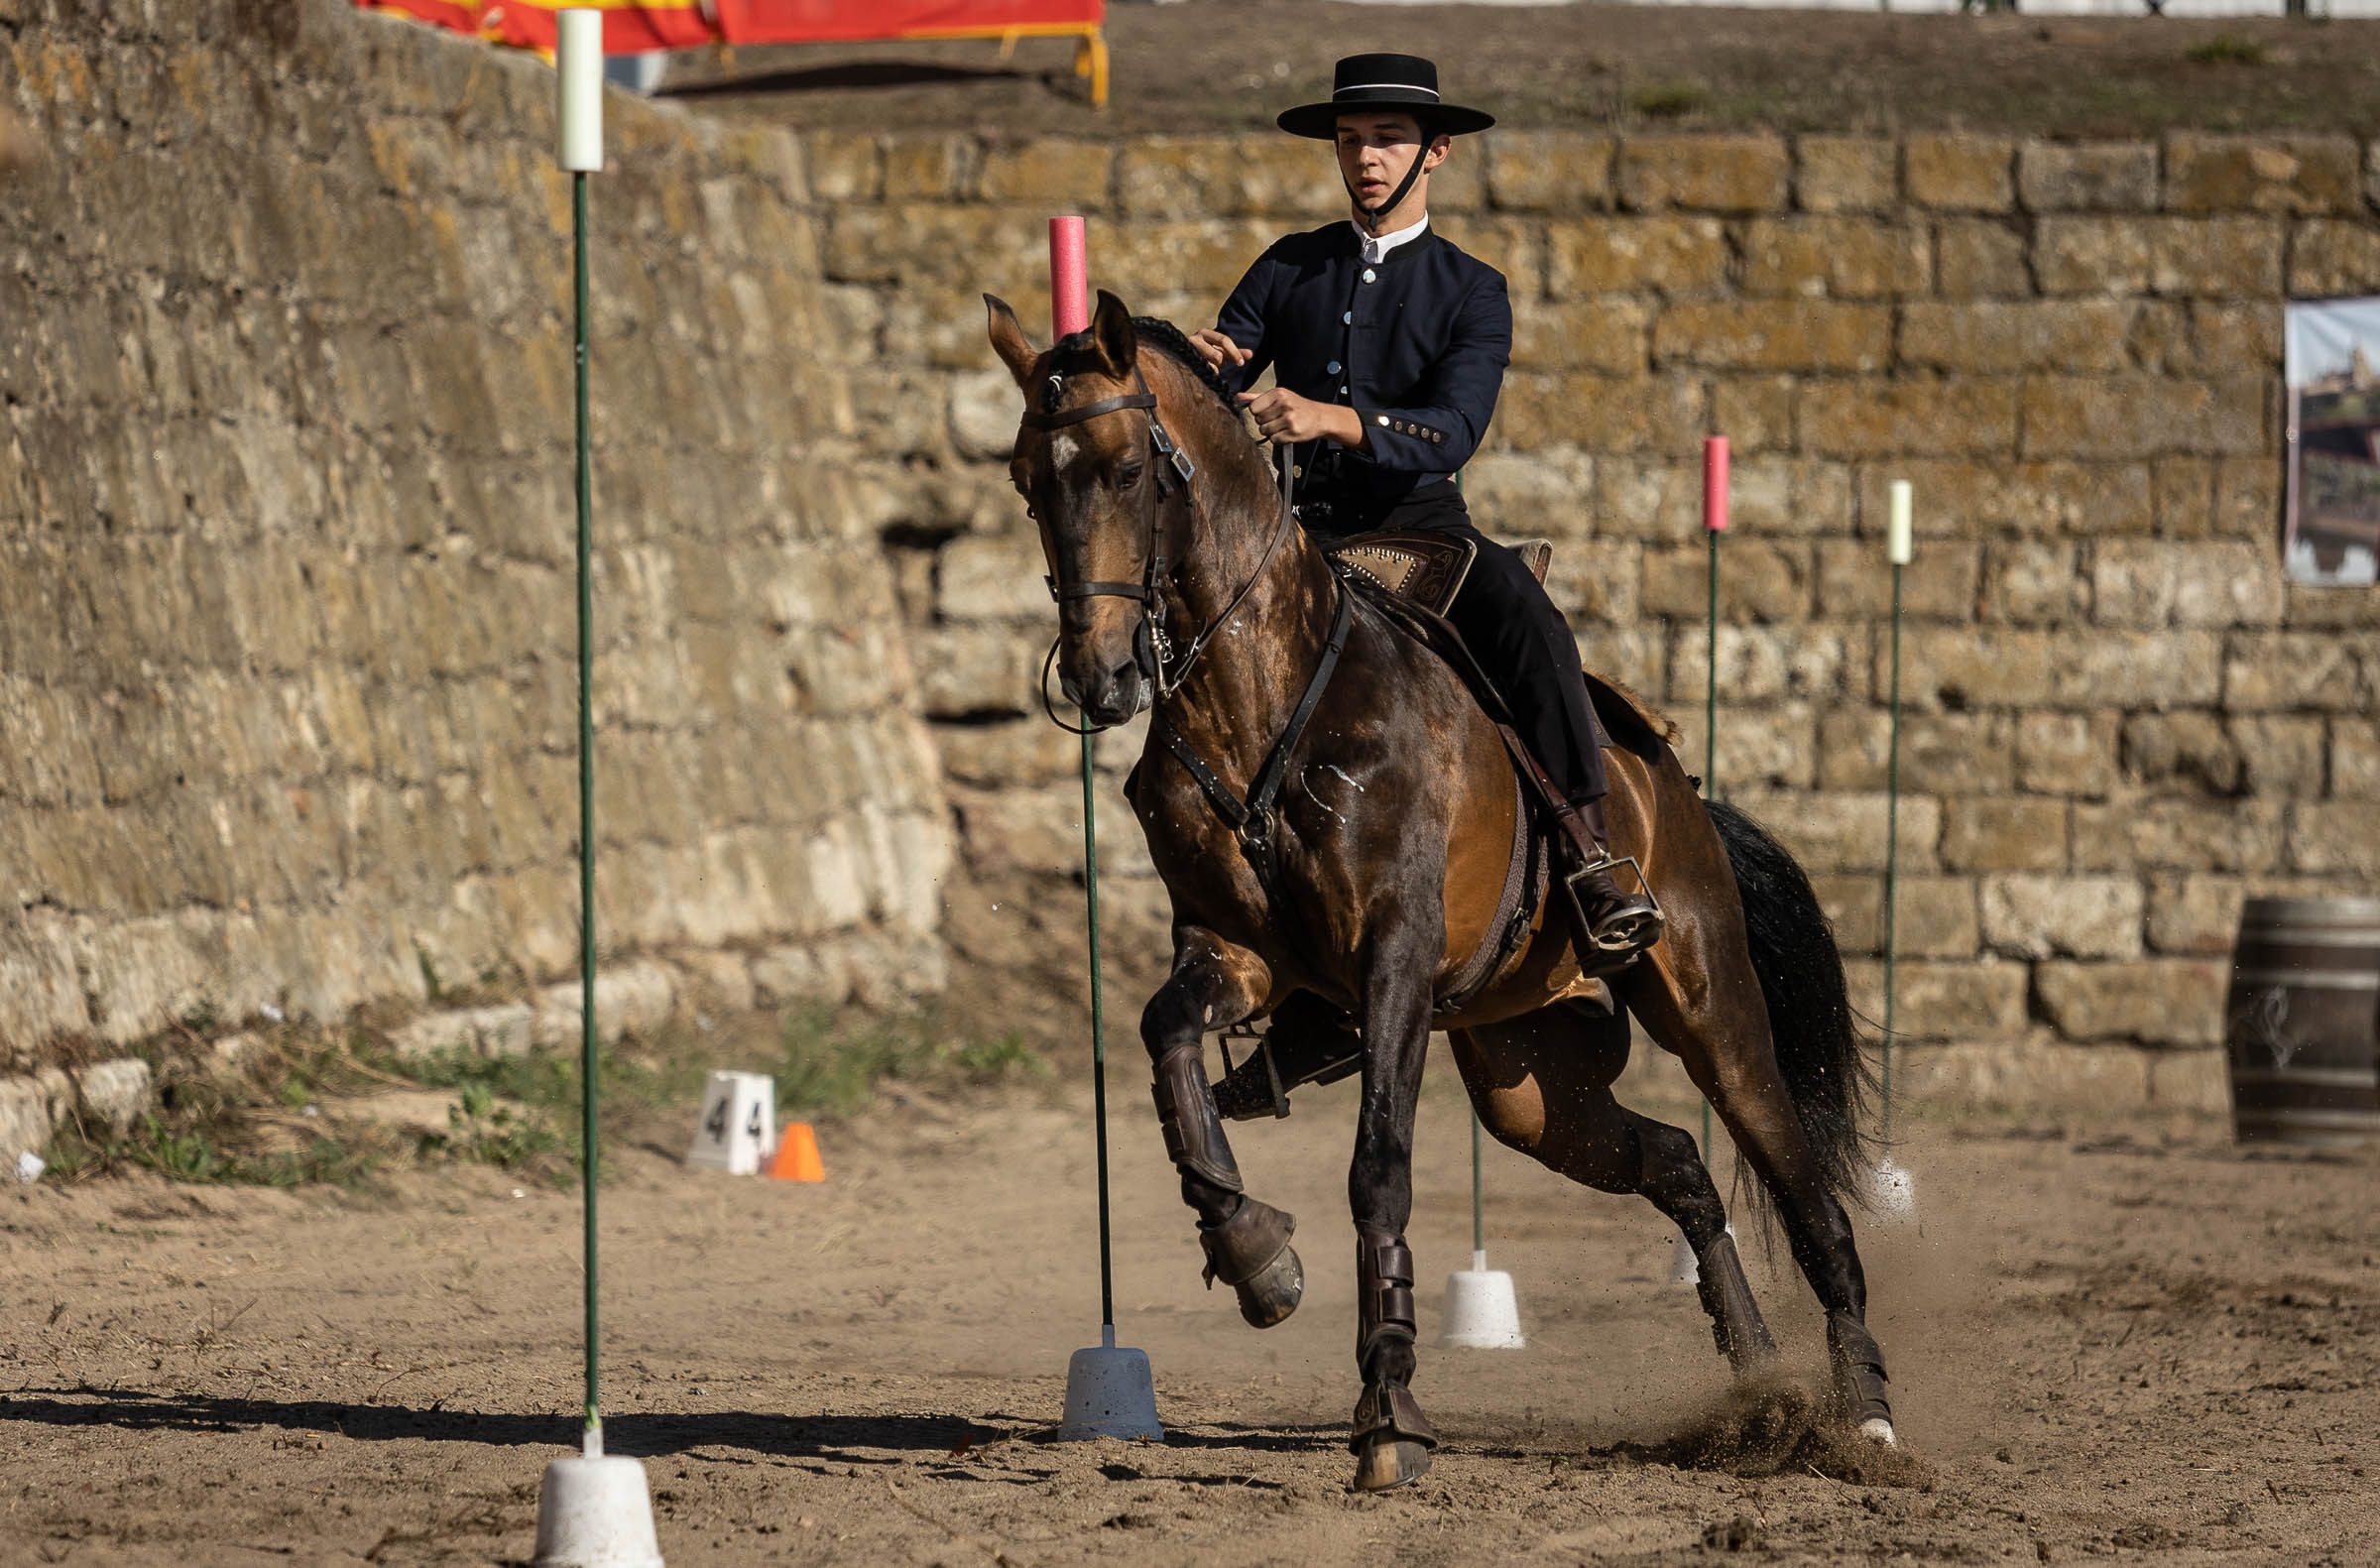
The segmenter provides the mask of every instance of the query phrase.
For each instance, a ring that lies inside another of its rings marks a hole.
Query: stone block
[[[1895,1032],[1905,1039],[1930,1040],[2000,1038],[2022,1033],[2026,1027],[2029,967],[2022,963],[1988,960],[1961,962],[1914,962],[1895,965]],[[1857,960],[1845,965],[1852,1005],[1864,1018],[1882,1018],[1881,964],[1873,960]],[[1910,1052],[1901,1062],[1923,1061],[1923,1053]]]
[[[2144,458],[2171,451],[2242,455],[2265,452],[2270,446],[2267,419],[2270,389],[2262,377],[2206,381],[2147,376],[2115,376],[2085,379],[2043,376],[2026,381],[2021,402],[2022,451],[2026,457]]]
[[[2089,583],[2080,570],[2081,547],[2073,543],[2036,540],[1997,542],[1985,548],[1981,608],[1984,618],[2017,626],[2061,625],[2080,617],[2088,603]]]
[[[1901,877],[1895,886],[1894,946],[1900,960],[1939,958],[1972,960],[1979,946],[1975,884],[1964,878]],[[1883,943],[1883,890],[1880,876],[1814,878],[1822,906],[1834,927],[1839,948],[1847,956],[1881,955]]]
[[[1563,212],[1606,209],[1612,201],[1612,171],[1617,139],[1563,131],[1528,131],[1497,129],[1484,138],[1487,193],[1491,206],[1506,210]]]
[[[1049,569],[1038,539],[1028,535],[969,536],[954,540],[942,549],[937,564],[937,609],[944,618],[956,621],[1053,619],[1045,577]]]
[[[1796,383],[1793,377],[1779,376],[1739,376],[1715,379],[1712,385],[1712,419],[1714,427],[1728,434],[1736,468],[1741,471],[1746,456],[1768,450],[1787,450],[1793,446],[1793,407]]]
[[[1852,527],[1854,517],[1849,466],[1788,457],[1744,456],[1742,445],[1733,445],[1729,503],[1730,531],[1751,538],[1794,538],[1835,534]],[[1693,474],[1695,499],[1699,509],[1700,473],[1697,464]]]
[[[1463,482],[1466,505],[1480,528],[1496,538],[1547,537],[1564,545],[1588,538],[1593,531],[1595,460],[1572,448],[1557,447],[1526,452],[1490,451],[1477,456],[1465,468]],[[1557,549],[1557,565],[1572,551]]]
[[[0,1161],[13,1171],[19,1153],[38,1152],[48,1146],[53,1128],[49,1096],[39,1082],[31,1077],[17,1076],[0,1078]]]
[[[970,868],[983,877],[1022,871],[1080,878],[1083,862],[1082,797],[1079,784],[1060,783],[1037,787],[983,790],[954,785],[949,792],[959,824],[961,849]],[[1101,835],[1102,871],[1120,870],[1129,855],[1146,860],[1137,832],[1127,831]],[[1137,848],[1127,849],[1128,837]]]
[[[1515,366],[1563,370],[1584,369],[1611,375],[1641,375],[1649,369],[1653,306],[1649,302],[1624,298],[1536,302],[1516,311],[1512,362]]]
[[[1903,148],[1905,185],[1909,200],[1918,206],[1949,210],[2004,212],[2014,207],[2013,143],[2009,138],[1954,133],[1926,133],[1907,136]]]
[[[1902,365],[1960,373],[2005,373],[2038,370],[2106,373],[2127,364],[2127,341],[2135,307],[2121,301],[1914,301],[1902,307],[1897,356]]]
[[[1492,433],[1505,446],[1524,450],[1554,446],[1573,446],[1591,453],[1676,451],[1706,426],[1704,384],[1689,376],[1606,377],[1581,372],[1513,372],[1507,375]]]
[[[970,185],[981,155],[973,137],[937,132],[893,134],[883,139],[883,171],[885,199],[895,201],[956,199],[971,195]]]
[[[2270,458],[2223,458],[2216,463],[2212,532],[2217,536],[2246,539],[2267,550],[2278,528],[2282,503],[2282,466]],[[2369,595],[2360,597],[2367,606],[2379,602]],[[2355,603],[2353,596],[2339,602]]]
[[[1783,140],[1767,135],[1675,135],[1625,138],[1619,146],[1614,181],[1621,204],[1638,212],[1674,208],[1726,212],[1772,211],[1785,205],[1790,172],[1790,156]]]
[[[2016,448],[2018,400],[2011,384],[1993,381],[1815,381],[1804,386],[1796,414],[1798,446],[1805,452],[1828,456],[1880,457],[1910,454],[2011,455]]]
[[[2199,799],[2153,799],[2104,803],[2077,803],[2074,813],[2075,864],[2082,870],[2138,874],[2154,870],[2263,872],[2280,863],[2284,817],[2279,802],[2254,799],[2214,802]]]
[[[2380,799],[2380,721],[2367,716],[2339,714],[2329,720],[2328,784],[2330,792],[2337,797],[2369,800]]]
[[[2371,807],[2363,800],[2303,801],[2292,807],[2288,830],[2288,864],[2291,870],[2309,874],[2356,878],[2367,888],[2380,877],[2380,831],[2375,831]]]
[[[2220,718],[2212,712],[2137,713],[2125,720],[2122,730],[2122,761],[2127,778],[2144,785],[2187,785],[2224,796],[2238,792],[2244,780],[2243,765],[2238,749]]]
[[[2145,219],[2048,215],[2035,225],[2032,253],[2033,270],[2041,291],[2050,295],[2104,295],[2128,297],[2148,294],[2154,259],[2152,225]]]
[[[647,959],[599,968],[596,983],[596,1026],[600,1040],[654,1039],[677,1011],[680,993],[677,979],[666,967]],[[583,992],[578,982],[543,987],[536,997],[532,1035],[536,1047],[546,1050],[578,1050],[583,1038]]]
[[[2147,142],[2058,143],[2028,140],[2017,149],[2017,187],[2024,206],[2031,211],[2148,211],[2158,204],[2158,148]]]
[[[2278,301],[2231,303],[2202,301],[2190,305],[2195,359],[2191,367],[2202,374],[2235,374],[2259,368],[2269,375],[2279,376],[2282,366],[2284,309]]]
[[[1951,795],[2005,792],[2013,786],[2015,721],[2006,714],[1905,714],[1900,739],[1900,786],[1903,791]],[[1888,784],[1890,754],[1890,715],[1873,709],[1840,709],[1827,714],[1820,728],[1821,786],[1831,789],[1882,789]]]
[[[1720,606],[1723,621],[1800,621],[1809,615],[1812,599],[1812,555],[1805,543],[1772,543],[1745,538],[1723,547]],[[1641,608],[1647,613],[1700,620],[1708,614],[1708,548],[1700,543],[1646,550]]]
[[[1979,889],[1983,939],[2002,956],[2038,959],[2061,955],[2082,957],[2135,957],[2142,951],[2146,893],[2138,878],[2007,874],[1983,878]]]
[[[1726,285],[1729,251],[1723,223],[1708,217],[1658,215],[1635,217],[1591,217],[1554,221],[1547,226],[1547,289],[1554,300],[1622,294],[1656,294],[1668,298],[1692,298],[1720,293]]]
[[[1934,239],[1939,293],[1947,298],[2024,297],[2032,292],[2033,283],[2024,235],[2000,220],[1981,218],[1953,218],[1937,222]]]
[[[1871,520],[1886,515],[1888,481],[1898,478],[1912,482],[1919,548],[1930,539],[1952,534],[1964,538],[2001,536],[2020,539],[2147,534],[2155,528],[2150,467],[2146,462],[1976,462],[1904,456],[1890,464],[1863,465],[1858,477],[1860,515]]]
[[[1807,702],[1780,702],[1753,706],[1722,705],[1719,711],[1719,742],[1711,773],[1731,792],[1739,788],[1808,789],[1815,784],[1815,711]],[[1686,703],[1674,715],[1681,736],[1674,748],[1683,764],[1699,773],[1706,765],[1705,708]]]
[[[881,199],[884,188],[884,158],[876,137],[869,133],[812,129],[799,133],[814,197],[824,202],[866,202]]]
[[[1818,216],[1752,220],[1744,226],[1740,241],[1743,289],[1747,294],[1864,299],[1881,299],[1930,292],[1933,272],[1932,237],[1927,227],[1852,217]]]
[[[1664,309],[1654,327],[1653,353],[1660,368],[1694,365],[1735,370],[1780,371],[1875,371],[1890,361],[1893,319],[1887,306],[1815,300],[1675,302]]]
[[[464,1053],[490,1057],[524,1054],[535,1043],[536,1012],[526,1004],[501,1005],[428,1013],[396,1030],[390,1038],[391,1051],[402,1057],[449,1053]]]
[[[1884,792],[1809,792],[1730,789],[1728,798],[1763,824],[1811,873],[1880,872],[1884,866],[1888,813]],[[1931,797],[1905,795],[1900,799],[1898,843],[1904,874],[1922,875],[1933,870],[1942,821],[1940,803]]]
[[[2069,863],[2068,837],[2071,808],[2065,799],[2027,795],[1951,798],[1941,802],[1940,856],[1943,869],[1955,872],[2063,871]]]
[[[945,776],[963,784],[989,788],[1022,784],[1041,784],[1066,777],[1079,763],[1079,743],[1067,733],[1037,716],[996,723],[939,726],[935,737]]]
[[[1319,199],[1339,196],[1324,148],[1284,137],[1159,136],[1134,138],[1125,145],[1116,180],[1124,211],[1131,216],[1191,220],[1219,217],[1276,217],[1310,213]],[[1252,262],[1258,252],[1251,249],[1245,260]]]
[[[1634,625],[1638,619],[1641,579],[1641,547],[1631,543],[1611,542],[1557,549],[1545,580],[1546,590],[1574,627]]]
[[[949,432],[953,447],[963,458],[1007,460],[1015,448],[1018,417],[1025,406],[1015,383],[1006,367],[957,373],[948,378]]]
[[[2034,986],[2043,1012],[2060,1034],[2071,1040],[2126,1039],[2168,1047],[2203,1047],[2221,1044],[2230,965],[2219,961],[2167,958],[2108,962],[2048,962],[2035,967]]]
[[[2316,298],[2369,294],[2380,288],[2380,232],[2360,222],[2319,218],[2299,222],[2293,228],[2289,250],[2288,293],[2292,298]]]
[[[1822,213],[1882,210],[1891,207],[1898,196],[1899,147],[1889,138],[1805,134],[1795,139],[1795,198],[1801,210]]]
[[[765,1008],[782,1008],[808,1006],[839,1007],[851,998],[852,980],[848,966],[824,960],[815,948],[799,945],[779,945],[752,959],[750,969],[757,1002]]]
[[[1112,142],[1046,137],[1038,137],[1018,143],[993,146],[983,154],[977,188],[983,200],[1027,203],[1043,210],[1077,212],[1106,211],[1111,205],[1111,177],[1118,158]],[[1246,144],[1234,142],[1244,162],[1250,156]]]
[[[2148,918],[2148,936],[2151,949],[2162,953],[2210,955],[2229,954],[2234,947],[2248,887],[2236,877],[2202,875],[2165,875],[2151,878]]]
[[[2168,219],[2157,220],[2150,228],[2150,289],[2161,296],[2235,299],[2273,296],[2281,292],[2286,225],[2279,220],[2255,218]]]
[[[2177,131],[2165,137],[2165,206],[2170,210],[2190,212],[2258,212],[2354,215],[2361,207],[2360,149],[2346,136],[2248,136]]]
[[[1882,547],[1876,541],[1829,539],[1818,544],[1819,614],[1826,619],[1888,619],[1892,601],[1891,572]],[[1910,619],[1966,622],[1974,617],[1977,601],[1981,545],[1930,541],[1923,552],[1923,569],[1915,565],[1903,573],[1902,597],[1904,614]]]
[[[2234,716],[2226,725],[2243,765],[2245,787],[2254,794],[2306,798],[2324,794],[2326,772],[2326,725],[2321,717],[2266,714]]]
[[[2025,715],[2017,728],[2016,782],[2026,790],[2077,797],[2103,797],[2114,790],[2117,781],[2119,715],[2113,713],[2042,712]]]
[[[2335,635],[2306,632],[2237,632],[2227,637],[2222,669],[2222,704],[2237,712],[2290,709],[2350,713],[2368,711],[2373,701],[2369,672],[2354,644]]]
[[[935,718],[976,719],[990,716],[1039,714],[1033,688],[1050,636],[998,625],[921,627],[915,635],[918,697],[922,711]]]

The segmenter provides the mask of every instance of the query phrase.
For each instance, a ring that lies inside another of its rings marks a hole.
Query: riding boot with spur
[[[1570,891],[1576,926],[1584,947],[1616,958],[1631,958],[1659,939],[1664,917],[1632,861],[1612,857],[1601,798],[1561,808],[1556,817],[1579,863],[1563,880]],[[1625,865],[1636,876],[1639,892],[1623,892],[1612,878],[1613,868]]]

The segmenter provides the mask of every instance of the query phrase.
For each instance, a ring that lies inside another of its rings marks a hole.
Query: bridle
[[[1147,414],[1149,445],[1157,460],[1152,472],[1156,503],[1148,508],[1148,536],[1141,581],[1088,580],[1062,583],[1054,573],[1044,577],[1054,603],[1107,596],[1137,600],[1142,610],[1132,638],[1136,663],[1154,687],[1158,704],[1174,697],[1215,635],[1228,624],[1267,569],[1291,524],[1294,470],[1288,457],[1282,459],[1282,508],[1279,522],[1256,567],[1221,612],[1196,634],[1177,663],[1173,663],[1173,645],[1165,629],[1166,609],[1162,586],[1170,572],[1163,545],[1162,513],[1171,491],[1164,475],[1169,468],[1177,477],[1186,499],[1197,467],[1165,429],[1157,412],[1157,400],[1136,362],[1133,368],[1136,391],[1049,414],[1028,410],[1020,416],[1020,427],[1049,431],[1113,414],[1143,409]],[[1054,724],[1078,734],[1096,733],[1111,725],[1071,725],[1058,715],[1048,693],[1048,676],[1062,642],[1062,632],[1045,658],[1039,685],[1044,709]],[[1065,385],[1062,374],[1048,377],[1053,398]]]

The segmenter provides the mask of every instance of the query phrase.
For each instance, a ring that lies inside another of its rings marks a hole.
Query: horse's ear
[[[1120,299],[1104,289],[1100,292],[1090,327],[1094,344],[1103,362],[1105,373],[1122,380],[1132,373],[1137,359],[1136,339],[1129,310]]]
[[[1039,357],[1031,345],[1015,313],[1006,302],[987,294],[984,298],[989,312],[988,333],[992,346],[1009,369],[1021,390],[1030,391],[1033,368]]]

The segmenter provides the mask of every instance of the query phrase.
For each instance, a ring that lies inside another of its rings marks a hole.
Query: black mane
[[[1134,316],[1130,320],[1137,342],[1160,350],[1183,365],[1236,419],[1240,409],[1232,390],[1206,362],[1179,327],[1166,319],[1149,316]],[[1062,378],[1091,367],[1096,357],[1088,328],[1060,339],[1052,348],[1051,373]],[[1054,412],[1054,389],[1045,396],[1045,412]]]

